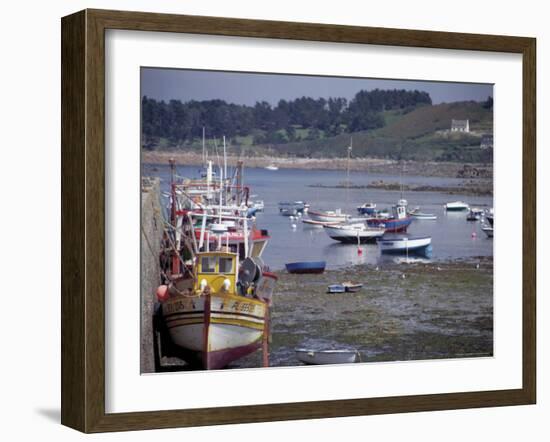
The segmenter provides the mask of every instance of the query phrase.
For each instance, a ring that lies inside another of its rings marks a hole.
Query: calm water
[[[279,214],[278,205],[280,201],[306,200],[312,208],[330,210],[340,208],[353,215],[357,215],[356,207],[366,202],[375,202],[378,208],[391,207],[400,197],[400,193],[395,191],[356,189],[332,189],[309,187],[315,184],[336,185],[347,179],[344,171],[281,169],[277,171],[261,169],[245,169],[244,183],[251,188],[252,200],[263,200],[265,205],[264,212],[257,215],[257,226],[269,230],[271,239],[263,255],[264,261],[274,270],[283,269],[286,262],[326,260],[328,268],[334,269],[362,263],[375,264],[395,257],[381,257],[375,244],[361,245],[363,253],[359,256],[356,245],[343,245],[329,238],[322,228],[305,225],[299,220],[293,221]],[[493,207],[493,197],[479,197],[432,192],[408,192],[403,195],[411,207],[419,206],[422,212],[437,214],[438,219],[434,221],[414,220],[408,230],[410,235],[428,235],[432,237],[433,256],[432,261],[477,256],[493,256],[493,242],[481,231],[479,222],[466,222],[466,212],[447,213],[442,206],[447,202],[461,200],[478,207]],[[399,176],[350,172],[350,181],[355,185],[365,185],[372,181],[400,182]],[[451,185],[461,183],[461,179],[433,177],[402,176],[403,184]],[[144,165],[143,175],[160,177],[163,190],[167,191],[169,187],[169,167],[162,165]],[[189,167],[178,167],[177,172],[179,176],[194,178],[199,176],[199,166]]]

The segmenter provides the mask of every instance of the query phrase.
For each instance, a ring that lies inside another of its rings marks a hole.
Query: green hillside
[[[424,105],[411,109],[384,112],[385,126],[374,130],[342,134],[330,137],[321,137],[315,140],[309,140],[291,143],[254,146],[241,145],[241,148],[249,154],[257,154],[268,153],[286,156],[309,157],[341,157],[346,156],[351,137],[353,140],[353,157],[371,156],[384,158],[426,161],[443,161],[488,162],[492,161],[492,151],[479,149],[481,134],[492,134],[493,118],[491,108],[485,108],[481,102],[455,102],[436,105]],[[471,134],[448,133],[452,119],[469,119]]]
[[[302,123],[283,124],[279,127],[263,128],[277,113],[267,115],[264,124],[253,124],[241,133],[227,136],[229,153],[243,156],[262,156],[312,158],[345,158],[352,138],[353,148],[352,154],[353,158],[370,157],[423,161],[449,161],[483,163],[492,162],[492,149],[480,150],[481,135],[493,133],[493,112],[492,103],[467,101],[435,105],[423,103],[373,112],[362,124],[374,124],[367,130],[351,130],[354,123],[345,110],[340,112],[340,117],[331,120],[324,114],[324,123],[317,126],[307,123],[313,121],[311,115],[302,115]],[[195,136],[179,139],[167,136],[148,137],[144,134],[142,139],[144,150],[200,152],[202,148],[202,136]],[[470,133],[450,133],[452,119],[459,120],[469,119]],[[150,117],[148,121],[157,122],[160,126],[175,127],[165,122],[171,119],[166,116],[159,118]],[[213,149],[215,142],[207,135],[207,147]],[[212,105],[214,109],[205,114],[210,116],[217,106]],[[216,145],[221,149],[219,137]],[[167,133],[167,128],[159,132]],[[221,122],[226,120],[220,117]]]

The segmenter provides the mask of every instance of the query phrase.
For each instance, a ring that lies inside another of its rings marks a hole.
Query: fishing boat
[[[367,225],[371,227],[383,227],[387,233],[405,232],[412,221],[412,217],[407,215],[407,204],[406,200],[400,199],[398,204],[392,207],[392,215],[388,217],[384,215],[377,214],[367,218]]]
[[[488,238],[493,238],[494,230],[493,226],[489,225],[482,225],[481,227],[482,231],[486,234]]]
[[[333,211],[324,211],[312,210],[308,210],[308,214],[311,220],[323,222],[335,222],[339,223],[346,222],[350,217],[350,215],[343,213],[340,208]]]
[[[431,240],[431,236],[417,236],[401,235],[399,236],[386,236],[378,240],[378,245],[381,253],[392,254],[414,254],[423,256],[430,259],[432,253]]]
[[[212,224],[206,230],[200,227],[195,228],[195,240],[197,241],[199,249],[215,250],[220,243],[234,252],[238,252],[243,259],[249,256],[254,257],[261,257],[270,239],[268,231],[264,229],[259,229],[254,226],[250,229],[246,228],[240,228],[228,226],[224,232],[213,231]]]
[[[357,244],[359,243],[374,242],[378,238],[382,237],[385,232],[385,228],[380,226],[376,227],[370,227],[364,223],[358,223],[354,224],[349,224],[323,225],[325,231],[330,238],[343,243],[353,243]]]
[[[445,204],[444,206],[447,211],[459,211],[468,210],[470,206],[466,203],[461,201],[457,201],[455,202],[450,202]]]
[[[481,219],[483,212],[483,210],[476,208],[471,208],[468,213],[467,217],[466,218],[467,221],[477,221]]]
[[[157,298],[160,306],[158,310],[168,337],[179,350],[178,355],[192,366],[207,369],[223,368],[233,361],[262,347],[264,351],[264,366],[268,365],[267,339],[269,332],[268,315],[277,276],[271,273],[260,258],[269,238],[268,231],[256,227],[255,222],[247,218],[249,207],[248,198],[249,190],[243,183],[242,163],[238,164],[233,178],[227,178],[224,139],[224,167],[220,167],[219,178],[214,177],[211,161],[207,161],[206,178],[201,180],[184,179],[180,184],[175,181],[175,163],[171,161],[170,217],[164,228],[160,261],[160,277],[163,284],[157,289]]]
[[[371,202],[372,203],[365,203],[362,205],[357,207],[357,210],[360,214],[365,215],[373,215],[376,211],[376,204]]]
[[[279,167],[273,164],[271,164],[265,167],[266,170],[275,171],[279,170]]]
[[[324,272],[326,265],[326,261],[316,261],[312,262],[302,262],[286,263],[285,266],[288,272],[294,274],[319,274]]]
[[[305,349],[301,348],[295,350],[295,352],[297,359],[306,364],[311,365],[342,364],[355,363],[358,359],[358,351],[356,350],[335,349],[323,350]]]
[[[157,295],[161,304],[161,313],[173,343],[181,349],[183,357],[189,364],[208,370],[223,368],[232,362],[257,350],[261,347],[267,332],[268,301],[262,298],[258,290],[259,284],[248,281],[249,285],[244,291],[238,281],[239,265],[237,254],[222,251],[197,253],[192,271],[187,272],[187,277],[173,283],[169,286],[160,286]],[[270,274],[269,279],[277,278]]]

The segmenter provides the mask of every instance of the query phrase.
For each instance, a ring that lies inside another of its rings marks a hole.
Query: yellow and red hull
[[[178,296],[170,299],[163,304],[163,316],[170,336],[173,342],[188,354],[188,362],[204,369],[215,369],[222,368],[234,361],[255,351],[261,347],[266,329],[266,320],[268,312],[267,304],[260,300],[236,295],[224,294],[208,294],[197,297],[188,297]]]

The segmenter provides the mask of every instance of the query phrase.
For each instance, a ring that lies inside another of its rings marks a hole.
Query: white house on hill
[[[469,124],[469,120],[454,120],[453,118],[451,125],[451,132],[470,132]]]

